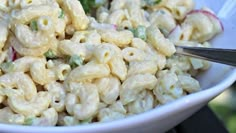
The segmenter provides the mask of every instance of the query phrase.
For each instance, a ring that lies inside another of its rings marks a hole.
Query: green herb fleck
[[[14,63],[10,61],[8,62],[2,63],[0,66],[0,67],[2,70],[2,71],[6,73],[14,71],[15,67]]]
[[[83,60],[80,56],[76,55],[72,55],[69,60],[69,63],[72,69],[76,68],[77,66],[81,66],[83,64]]]
[[[64,10],[61,9],[60,14],[58,17],[59,18],[64,18],[65,14],[64,15]]]
[[[56,54],[50,49],[45,53],[44,52],[44,56],[47,58],[52,59],[57,58]]]
[[[38,31],[38,28],[36,20],[34,20],[30,22],[30,26],[33,31]]]

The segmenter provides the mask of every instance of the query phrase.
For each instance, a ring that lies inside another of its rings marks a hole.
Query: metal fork
[[[184,55],[193,57],[202,59],[211,61],[225,64],[233,66],[236,66],[236,49],[228,49],[214,48],[196,47],[177,46],[176,46],[176,54],[180,55]]]

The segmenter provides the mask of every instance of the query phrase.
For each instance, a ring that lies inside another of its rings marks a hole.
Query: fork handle
[[[234,49],[228,49],[214,48],[196,47],[177,46],[176,46],[176,54],[179,54],[193,57],[207,60],[211,61],[225,64],[233,66],[236,66],[236,50]]]

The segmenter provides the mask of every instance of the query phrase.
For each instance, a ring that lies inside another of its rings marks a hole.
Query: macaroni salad
[[[200,90],[199,82],[194,77],[200,71],[205,70],[211,65],[206,61],[188,57],[175,55],[175,45],[179,45],[203,47],[210,47],[208,41],[223,30],[222,24],[210,9],[206,8],[194,10],[194,0],[115,0],[111,1],[101,0],[1,0],[0,5],[0,123],[40,126],[67,126],[85,124],[96,122],[105,122],[120,119],[147,111],[186,95]]]

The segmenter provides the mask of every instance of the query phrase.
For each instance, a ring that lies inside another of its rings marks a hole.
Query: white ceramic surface
[[[51,132],[60,133],[90,133],[94,132],[99,133],[106,133],[110,132],[115,133],[121,132],[138,133],[142,132],[149,133],[153,132],[158,133],[164,132],[178,124],[182,121],[187,118],[195,112],[205,105],[212,99],[224,91],[228,87],[236,80],[236,69],[225,65],[214,63],[210,70],[206,72],[199,76],[199,79],[203,89],[203,91],[189,95],[175,101],[139,115],[130,117],[125,119],[115,121],[107,123],[99,123],[87,125],[78,126],[70,127],[39,127],[21,126],[0,124],[0,132],[16,132],[31,133],[35,132],[42,133],[46,132],[53,133]],[[236,16],[236,14],[233,12],[234,8],[230,9],[232,10],[228,12],[224,6],[225,0],[195,0],[197,3],[197,8],[201,6],[201,5],[210,7],[222,18],[225,29],[224,33],[218,36],[212,41],[214,46],[214,47],[231,48],[236,49],[236,44],[235,40],[236,34],[236,19],[231,16]],[[228,0],[232,3],[226,6],[227,7],[231,6],[236,7],[235,0]],[[221,10],[223,5],[224,9],[225,10]]]

